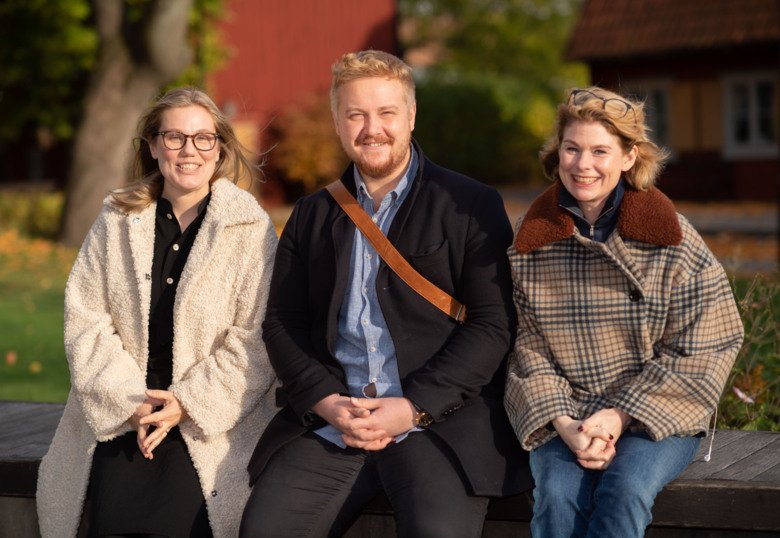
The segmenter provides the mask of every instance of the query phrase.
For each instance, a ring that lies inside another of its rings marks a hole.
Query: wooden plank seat
[[[653,512],[653,523],[646,536],[689,537],[741,536],[758,537],[780,536],[780,433],[721,430],[716,433],[711,462],[702,460],[710,441],[705,439],[692,465],[659,494]],[[60,404],[17,402],[0,402],[0,536],[28,537],[38,535],[34,501],[38,465],[50,443],[64,406]],[[483,537],[530,536],[528,529],[532,506],[530,493],[508,498],[491,500]],[[348,534],[349,538],[394,536],[392,510],[386,498],[382,494],[370,503]]]

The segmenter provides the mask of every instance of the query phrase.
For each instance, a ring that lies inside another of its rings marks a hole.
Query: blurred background
[[[144,109],[167,88],[188,83],[205,88],[229,116],[244,143],[264,165],[264,182],[245,183],[282,229],[293,201],[338,177],[346,162],[333,131],[328,104],[331,63],[344,52],[372,48],[398,54],[415,68],[418,108],[415,136],[433,160],[497,187],[505,198],[508,215],[514,221],[545,186],[536,155],[552,124],[556,106],[573,86],[600,85],[645,100],[654,139],[673,155],[658,184],[700,231],[731,276],[748,335],[721,404],[719,427],[780,430],[780,279],[778,275],[778,201],[780,190],[780,2],[773,0],[312,0],[4,0],[0,5],[0,269],[0,400],[64,401],[70,386],[62,342],[63,288],[75,254],[108,191],[125,184],[137,120]]]

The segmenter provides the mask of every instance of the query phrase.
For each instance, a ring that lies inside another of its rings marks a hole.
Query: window
[[[725,141],[725,156],[733,158],[774,157],[778,155],[777,120],[777,79],[773,74],[733,75],[724,79]]]
[[[668,83],[664,81],[654,80],[652,81],[638,81],[628,86],[627,95],[634,99],[644,102],[645,121],[651,130],[650,137],[657,145],[669,148],[669,104]]]

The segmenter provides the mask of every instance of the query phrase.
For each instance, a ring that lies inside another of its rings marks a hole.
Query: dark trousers
[[[359,516],[361,509],[383,489],[393,507],[398,536],[409,537],[475,538],[480,536],[489,499],[469,495],[460,466],[448,447],[433,434],[427,431],[411,433],[407,438],[380,451],[364,451],[350,448],[342,449],[312,433],[307,433],[281,448],[271,459],[253,488],[242,518],[240,536],[245,538],[303,536],[309,537],[342,536]]]

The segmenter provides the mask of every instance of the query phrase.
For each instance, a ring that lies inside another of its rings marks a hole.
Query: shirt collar
[[[158,215],[164,215],[168,213],[172,213],[172,206],[171,202],[164,197],[160,196],[157,201],[157,209],[156,211]],[[200,216],[204,212],[208,205],[212,195],[211,191],[197,204],[197,215]]]
[[[608,220],[610,216],[614,216],[623,198],[625,192],[624,179],[621,177],[616,186],[608,196],[601,213],[596,221],[596,226],[603,220]],[[577,201],[565,188],[561,188],[559,198],[559,206],[580,219],[584,219],[584,215]]]

